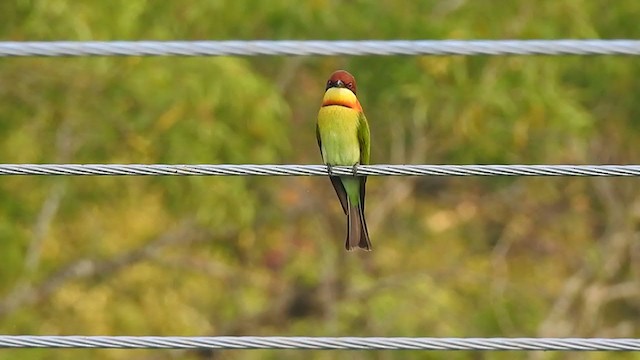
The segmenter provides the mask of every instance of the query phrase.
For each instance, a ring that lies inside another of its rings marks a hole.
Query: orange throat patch
[[[354,103],[335,101],[327,100],[322,102],[322,107],[329,106],[341,106],[349,108],[356,110],[361,111],[361,107],[359,103],[357,101]]]
[[[328,88],[323,98],[322,107],[329,106],[341,106],[353,109],[358,111],[362,111],[362,108],[357,98],[354,93],[347,89],[341,88]]]

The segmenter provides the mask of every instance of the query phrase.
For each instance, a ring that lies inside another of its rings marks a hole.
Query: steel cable
[[[327,350],[491,350],[512,351],[516,350],[539,351],[640,351],[640,339],[570,338],[439,338],[409,337],[281,337],[227,336],[209,337],[135,336],[50,336],[0,335],[0,348],[115,348],[138,349],[304,349]]]
[[[0,175],[39,175],[62,176],[324,176],[328,175],[327,167],[323,165],[221,164],[202,165],[134,164],[0,164]],[[382,176],[640,176],[640,165],[387,165],[380,164],[376,165],[362,165],[355,167],[332,167],[332,174],[339,175]]]
[[[283,40],[241,41],[56,41],[44,42],[40,41],[0,42],[0,57],[47,56],[51,57],[88,56],[260,56],[268,55],[312,56],[325,56],[348,55],[352,56],[375,55],[514,55],[640,55],[640,40],[570,40],[410,40],[302,41]]]

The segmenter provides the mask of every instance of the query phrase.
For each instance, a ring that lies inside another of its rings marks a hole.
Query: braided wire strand
[[[640,55],[640,40],[619,39],[605,40],[576,40],[566,39],[564,40],[408,40],[304,41],[281,40],[237,41],[50,41],[0,42],[0,57],[19,57],[42,56],[53,57],[88,56],[266,56],[280,55],[299,56],[325,56],[348,55],[352,56],[375,55],[379,56],[390,55],[535,55]]]
[[[221,164],[181,165],[157,164],[0,164],[0,175],[63,176],[327,176],[328,172],[326,165]],[[619,177],[640,176],[640,165],[388,165],[381,164],[377,165],[361,165],[354,167],[332,166],[332,174],[339,175],[380,176],[592,176]]]
[[[277,337],[237,336],[200,337],[144,336],[39,336],[17,335],[0,335],[0,348],[87,348],[164,349],[302,349],[325,350],[441,350],[552,351],[640,351],[640,339],[572,338],[446,338],[408,337]]]

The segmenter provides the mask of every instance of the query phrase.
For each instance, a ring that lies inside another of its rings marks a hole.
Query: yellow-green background
[[[344,252],[345,219],[328,180],[320,177],[7,177],[0,177],[0,333],[50,335],[263,335],[480,337],[503,336],[640,337],[640,181],[634,178],[523,178],[373,177],[368,181],[367,214],[374,252]],[[236,163],[319,164],[315,135],[315,118],[328,74],[341,67],[352,72],[358,80],[359,96],[371,126],[373,163],[414,164],[615,164],[640,163],[640,61],[638,57],[604,56],[450,57],[413,56],[317,57],[181,57],[0,58],[0,163]],[[0,39],[10,40],[459,39],[639,38],[639,1],[246,1],[0,1]],[[515,359],[609,358],[610,353],[543,353],[226,351],[211,354],[163,350],[1,350],[0,359],[101,359],[246,358]],[[615,358],[633,359],[634,354],[621,354]]]

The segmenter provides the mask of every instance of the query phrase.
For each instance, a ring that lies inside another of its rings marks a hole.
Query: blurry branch
[[[417,283],[436,283],[439,281],[446,281],[446,276],[442,276],[424,271],[417,271],[413,272],[407,272],[399,274],[390,275],[378,278],[377,281],[364,287],[354,287],[346,289],[345,298],[354,299],[357,301],[366,301],[382,291],[396,289],[402,290],[412,288]]]
[[[627,299],[640,298],[640,284],[636,281],[632,280],[614,285],[607,288],[607,292],[605,294],[605,301],[614,301],[623,299]]]
[[[539,327],[538,336],[545,336],[545,334],[572,334],[574,327],[569,316],[574,305],[584,291],[589,279],[589,272],[584,268],[578,271],[565,282],[564,285],[546,318],[544,319]]]
[[[507,223],[491,254],[491,263],[492,269],[490,297],[498,301],[492,301],[492,309],[495,314],[496,320],[500,328],[502,333],[513,334],[514,323],[509,313],[509,310],[505,308],[503,299],[509,280],[509,265],[507,261],[507,256],[512,244],[507,235],[507,230],[509,225]],[[512,217],[510,221],[514,221]]]
[[[234,269],[219,262],[213,262],[210,260],[202,260],[194,259],[192,255],[181,257],[170,257],[163,255],[159,255],[157,252],[150,255],[150,260],[165,267],[167,267],[182,270],[192,271],[199,274],[203,274],[210,277],[218,278],[228,278],[234,275]]]
[[[198,242],[210,239],[211,235],[202,229],[198,228],[190,221],[185,221],[175,229],[160,236],[137,248],[106,260],[102,260],[87,258],[80,259],[72,262],[38,283],[32,284],[22,282],[18,284],[6,295],[0,298],[0,317],[6,316],[22,307],[32,305],[50,296],[66,284],[74,280],[84,279],[92,277],[103,277],[111,275],[132,265],[146,260],[155,255],[160,251],[172,245]]]
[[[40,261],[43,243],[53,219],[59,208],[60,203],[65,193],[65,184],[59,181],[53,185],[39,212],[33,228],[33,235],[26,253],[24,266],[26,271],[26,276],[30,276],[37,268]]]
[[[60,203],[64,195],[66,187],[64,182],[58,179],[51,189],[40,210],[34,225],[33,235],[25,256],[25,263],[26,277],[30,277],[37,268],[40,261],[43,243],[53,219],[59,208]],[[67,163],[71,159],[74,147],[72,139],[73,137],[68,120],[64,120],[59,127],[56,134],[56,140],[55,159],[56,163]]]

